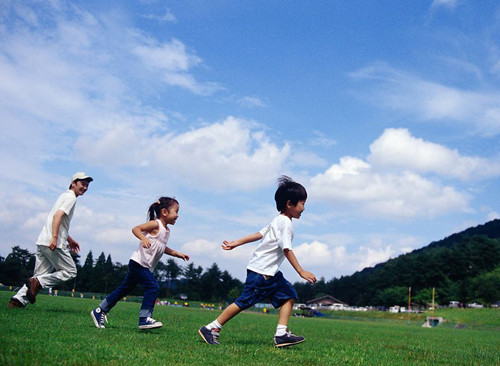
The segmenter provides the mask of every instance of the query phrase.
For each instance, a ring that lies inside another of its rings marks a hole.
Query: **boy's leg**
[[[281,272],[277,272],[276,276],[279,283],[279,290],[274,295],[272,299],[273,306],[277,307],[281,304],[277,329],[274,338],[274,343],[275,347],[286,347],[301,343],[305,341],[304,337],[295,335],[290,332],[287,327],[293,308],[295,301],[298,297],[296,292],[292,285],[284,278]]]
[[[239,306],[234,303],[233,303],[227,307],[216,319],[218,323],[222,326],[243,310],[239,307]]]
[[[274,344],[276,348],[285,347],[295,345],[304,342],[305,338],[302,336],[297,336],[291,333],[287,328],[288,322],[292,312],[295,299],[287,299],[280,308],[278,324],[274,338]]]
[[[218,338],[219,336],[219,331],[221,330],[222,326],[243,310],[239,306],[232,302],[217,318],[217,319],[203,327],[198,330],[199,334],[206,343],[211,344],[219,344]]]
[[[200,328],[198,332],[205,342],[209,344],[219,344],[218,339],[220,330],[222,326],[243,310],[248,308],[269,295],[269,289],[261,290],[266,287],[265,282],[267,281],[263,275],[251,271],[247,271],[247,277],[243,291],[239,298],[225,309],[214,322],[211,323],[204,327]]]
[[[287,326],[288,324],[289,319],[291,315],[295,301],[294,299],[288,299],[281,307],[279,313],[279,317],[278,324],[281,325]]]

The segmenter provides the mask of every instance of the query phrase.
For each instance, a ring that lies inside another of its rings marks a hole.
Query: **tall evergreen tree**
[[[187,295],[190,299],[195,300],[201,300],[200,294],[201,284],[200,278],[201,280],[201,275],[204,269],[200,266],[196,267],[192,261],[183,269],[182,273],[184,280],[180,287],[181,291]]]
[[[81,269],[77,276],[77,285],[76,289],[79,291],[93,291],[91,283],[91,279],[93,271],[94,263],[92,251],[89,251],[85,260],[84,264]]]
[[[201,276],[201,289],[200,294],[202,299],[213,301],[218,301],[222,300],[221,282],[220,278],[221,276],[221,272],[217,264],[213,263],[211,267]]]
[[[0,268],[0,282],[6,285],[11,285],[18,286],[23,284],[26,279],[32,276],[34,267],[34,255],[25,249],[22,249],[18,246],[13,246],[10,254],[7,255]]]
[[[102,252],[96,261],[93,270],[91,277],[92,291],[96,292],[105,293],[107,292],[106,273],[106,258],[104,252]]]

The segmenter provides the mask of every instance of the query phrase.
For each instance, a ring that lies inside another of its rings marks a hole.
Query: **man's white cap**
[[[93,181],[93,178],[87,175],[86,173],[82,172],[78,172],[73,175],[71,182],[72,183],[76,180],[86,180],[89,182]]]

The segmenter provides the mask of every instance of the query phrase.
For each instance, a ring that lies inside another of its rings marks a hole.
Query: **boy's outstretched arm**
[[[227,250],[231,250],[238,246],[242,245],[259,240],[263,238],[262,234],[260,232],[256,232],[258,233],[251,234],[236,240],[232,241],[223,241],[222,249]]]
[[[285,256],[292,266],[302,278],[306,280],[311,283],[315,283],[317,281],[316,276],[312,273],[308,271],[303,270],[303,269],[300,265],[296,257],[291,249],[284,249],[284,254]]]

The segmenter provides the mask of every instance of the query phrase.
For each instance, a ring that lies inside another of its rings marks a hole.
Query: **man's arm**
[[[49,247],[49,249],[53,251],[57,248],[57,244],[59,232],[59,230],[62,220],[63,216],[67,213],[61,210],[57,210],[53,217],[52,222],[52,235]]]
[[[316,282],[316,278],[314,274],[308,271],[303,270],[303,269],[300,265],[296,257],[291,249],[284,249],[284,254],[287,259],[300,276],[306,280],[311,283],[315,283]]]

